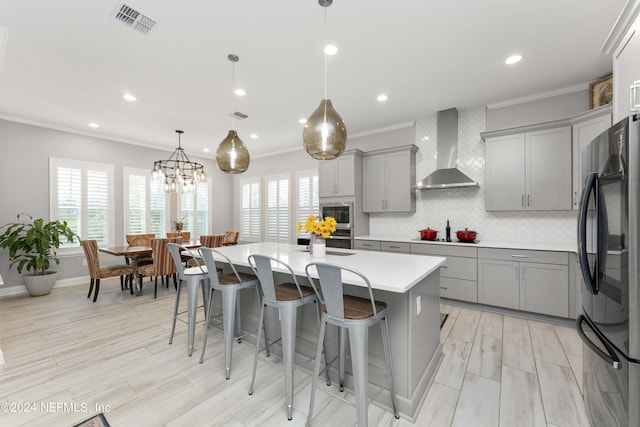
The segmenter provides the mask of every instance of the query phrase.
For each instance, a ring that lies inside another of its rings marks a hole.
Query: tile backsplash
[[[574,243],[576,236],[576,211],[517,212],[488,212],[484,210],[485,196],[485,167],[484,144],[479,134],[485,130],[485,107],[467,109],[459,109],[458,134],[458,168],[467,175],[479,183],[480,187],[439,190],[420,190],[417,194],[416,213],[412,215],[404,214],[370,214],[370,235],[402,235],[419,237],[418,230],[429,227],[440,231],[437,237],[444,237],[446,222],[449,218],[453,238],[456,230],[467,228],[478,232],[478,240]],[[416,179],[421,180],[436,169],[437,149],[436,150],[437,136],[436,113],[416,121],[416,144],[419,148],[416,157]]]

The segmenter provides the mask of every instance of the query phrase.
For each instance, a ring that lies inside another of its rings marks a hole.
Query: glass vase
[[[326,242],[324,238],[320,236],[313,236],[310,243],[310,253],[312,257],[326,257]]]

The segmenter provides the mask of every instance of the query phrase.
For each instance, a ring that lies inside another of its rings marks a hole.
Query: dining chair
[[[200,362],[203,363],[209,327],[212,314],[213,290],[221,290],[222,298],[223,324],[225,363],[225,371],[226,379],[230,379],[232,351],[235,330],[235,336],[239,341],[245,336],[241,334],[241,322],[239,304],[241,289],[256,288],[259,303],[261,304],[261,295],[257,288],[259,281],[255,275],[238,272],[228,257],[213,248],[206,248],[200,247],[200,252],[208,271],[210,279],[210,288],[208,302],[206,325]],[[216,262],[213,254],[220,259],[224,259],[228,264],[232,272],[218,276],[216,272]],[[265,342],[267,342],[267,335],[263,324],[263,330],[265,334]]]
[[[199,240],[202,247],[214,248],[223,246],[223,244],[225,237],[223,233],[218,235],[201,235]]]
[[[128,246],[138,246],[151,247],[151,239],[155,238],[155,233],[147,233],[145,234],[129,234],[125,236]],[[152,257],[139,257],[137,261],[139,266],[150,264],[153,262]]]
[[[189,231],[185,231],[181,232],[166,232],[167,238],[170,238],[181,237],[183,243],[188,243],[191,239],[191,233]]]
[[[224,236],[223,246],[226,246],[237,245],[238,243],[239,232],[235,231],[225,231]]]
[[[147,276],[155,278],[154,293],[154,298],[157,298],[157,291],[158,277],[166,277],[168,282],[168,277],[173,276],[174,286],[177,291],[177,282],[176,277],[177,269],[176,265],[168,248],[168,243],[181,243],[181,237],[175,238],[159,238],[151,239],[152,254],[153,262],[152,264],[145,265],[138,268],[138,275],[140,290],[138,295],[142,294],[142,281],[143,276]]]
[[[375,300],[370,282],[365,275],[351,268],[322,262],[314,262],[305,266],[305,272],[313,288],[322,307],[320,330],[318,337],[309,409],[306,425],[311,426],[313,409],[320,366],[320,359],[323,347],[326,325],[330,324],[339,327],[339,359],[338,374],[340,391],[344,390],[346,347],[347,331],[351,354],[351,359],[357,420],[357,426],[363,427],[368,425],[368,405],[370,401],[367,393],[368,385],[368,359],[369,327],[377,323],[381,325],[382,337],[388,380],[381,389],[389,388],[394,416],[399,420],[393,377],[392,357],[387,316],[386,303]],[[368,299],[345,294],[342,280],[343,272],[365,283],[368,291]],[[313,276],[317,276],[318,282],[317,287]]]
[[[81,240],[81,244],[86,258],[90,277],[90,288],[87,297],[88,299],[90,297],[95,284],[95,287],[93,302],[95,303],[98,296],[100,285],[100,280],[103,278],[120,276],[121,278],[125,276],[125,281],[129,281],[133,280],[133,266],[129,265],[114,265],[101,267],[100,265],[98,249],[98,244],[96,240]],[[131,290],[134,287],[130,286]]]
[[[281,335],[284,369],[287,418],[291,421],[293,413],[295,351],[296,338],[297,310],[300,306],[317,303],[317,298],[313,288],[300,285],[291,267],[286,263],[276,258],[263,255],[253,254],[248,257],[248,263],[259,280],[259,290],[262,295],[262,302],[260,309],[256,350],[254,360],[253,373],[248,395],[253,395],[257,367],[258,357],[260,351],[261,333],[264,322],[265,307],[269,306],[277,309],[281,325]],[[276,284],[274,278],[272,264],[288,272],[291,276],[291,282]],[[320,325],[320,308],[316,305],[317,321]],[[327,383],[330,383],[327,369]],[[266,341],[265,348],[269,348]],[[325,366],[327,365],[325,352]]]

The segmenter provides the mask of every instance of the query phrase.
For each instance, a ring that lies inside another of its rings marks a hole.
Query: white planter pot
[[[57,278],[57,272],[48,272],[44,275],[24,275],[23,277],[25,286],[30,296],[40,296],[49,294],[54,286],[56,282]]]

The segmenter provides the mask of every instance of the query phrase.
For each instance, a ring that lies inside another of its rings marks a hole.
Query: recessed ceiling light
[[[91,122],[92,123],[88,123],[88,126],[92,128],[99,128],[99,125],[97,123]]]
[[[258,137],[258,135],[254,133],[250,135],[250,138],[255,139],[259,138]]]
[[[428,138],[430,137],[426,136],[422,138],[420,138],[424,141],[426,141],[430,139]]]
[[[324,49],[324,53],[327,55],[334,55],[337,53],[338,49],[335,45],[326,45]]]
[[[522,60],[522,56],[520,55],[512,55],[505,60],[505,64],[511,65],[516,63]]]
[[[123,96],[124,99],[130,102],[134,102],[136,101],[136,97],[133,95],[129,93],[125,93]]]
[[[377,97],[377,101],[382,102],[386,101],[388,98],[389,97],[385,94],[382,94]]]
[[[306,124],[307,120],[306,118],[301,118],[300,120],[299,118],[299,123],[304,124]]]
[[[207,153],[211,151],[210,150],[209,148],[204,148],[203,151]]]
[[[238,96],[244,96],[246,95],[246,91],[244,89],[238,88],[240,89],[236,89],[234,93]]]

